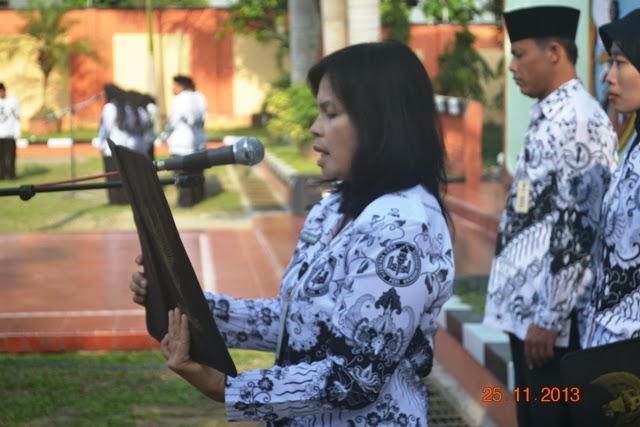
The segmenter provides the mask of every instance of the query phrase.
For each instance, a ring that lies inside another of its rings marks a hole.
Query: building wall
[[[172,76],[177,73],[191,74],[198,88],[207,98],[209,105],[208,127],[228,127],[250,124],[250,115],[260,110],[271,83],[279,77],[275,59],[277,46],[260,44],[248,37],[229,34],[221,38],[213,36],[226,16],[226,9],[159,9],[153,13],[154,49],[153,59],[148,53],[147,22],[144,9],[84,9],[69,11],[68,18],[78,22],[69,32],[69,40],[88,38],[101,56],[98,63],[86,58],[75,58],[69,61],[68,67],[61,67],[52,75],[46,100],[54,110],[62,111],[66,106],[79,104],[100,92],[105,83],[113,82],[125,88],[154,93],[154,85],[160,107],[166,112],[173,96],[171,92]],[[11,92],[21,100],[23,128],[27,128],[27,120],[42,104],[42,78],[24,37],[18,34],[23,19],[12,10],[0,10],[0,48],[7,43],[19,45],[21,54],[3,62],[0,78]],[[410,45],[422,59],[431,77],[438,73],[437,58],[453,39],[458,27],[449,25],[413,25]],[[471,31],[476,35],[479,52],[489,58],[498,58],[494,51],[500,52],[502,40],[492,25],[474,25]],[[99,101],[76,110],[73,125],[80,127],[97,127],[103,102]],[[485,116],[491,117],[491,108],[485,110]],[[157,86],[153,81],[154,67]],[[62,125],[68,126],[68,118]]]

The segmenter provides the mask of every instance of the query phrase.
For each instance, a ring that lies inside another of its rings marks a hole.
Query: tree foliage
[[[425,0],[423,4],[423,11],[426,16],[435,18],[437,22],[450,23],[457,23],[462,25],[466,25],[477,15],[482,11],[476,8],[474,0]]]
[[[469,30],[468,25],[476,16],[485,11],[476,7],[474,0],[425,0],[422,6],[425,15],[434,17],[438,22],[448,22],[462,25],[462,30],[456,33],[454,41],[438,59],[440,67],[439,72],[434,81],[438,92],[445,95],[484,100],[484,89],[481,82],[495,78],[495,73],[474,47],[475,37]],[[499,0],[492,0],[489,6],[495,8]]]
[[[316,102],[314,96],[309,87],[306,83],[299,83],[273,93],[266,99],[266,110],[272,117],[267,124],[267,130],[271,138],[276,141],[282,143],[295,143],[302,145],[313,140],[310,128],[318,113]]]
[[[439,58],[440,71],[434,80],[438,92],[446,95],[484,100],[484,90],[481,83],[494,77],[494,72],[478,52],[472,47],[476,37],[466,28],[455,34],[455,41]]]
[[[287,0],[238,0],[229,9],[229,18],[224,22],[223,29],[217,33],[217,37],[223,37],[228,32],[249,36],[260,42],[277,42],[276,62],[279,70],[284,74],[284,61],[289,45],[289,34],[287,22],[287,15],[288,9]]]
[[[380,6],[381,12],[381,25],[386,29],[387,33],[386,38],[402,42],[406,44],[409,40],[410,36],[410,24],[409,20],[410,8],[406,0],[381,0]]]
[[[74,26],[77,22],[64,17],[68,9],[54,3],[48,3],[41,0],[32,4],[29,8],[17,10],[19,14],[24,18],[25,22],[20,29],[21,33],[31,39],[34,44],[31,54],[43,76],[43,88],[42,105],[36,116],[45,114],[49,111],[46,96],[49,78],[54,69],[65,64],[71,55],[83,55],[98,60],[98,56],[88,39],[67,40],[67,31]],[[11,57],[19,50],[20,46],[15,46],[10,55]]]

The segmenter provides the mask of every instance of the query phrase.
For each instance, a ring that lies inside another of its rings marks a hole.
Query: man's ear
[[[556,64],[564,57],[567,55],[564,49],[561,44],[554,40],[550,40],[545,49],[551,63]]]

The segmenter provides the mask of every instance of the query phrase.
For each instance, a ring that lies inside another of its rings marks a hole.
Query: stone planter
[[[455,116],[463,115],[465,110],[466,105],[466,101],[464,98],[454,97],[449,96],[446,100],[447,106],[447,110],[448,114]]]
[[[32,135],[42,135],[54,132],[59,132],[61,128],[61,123],[60,119],[43,119],[29,119],[29,133]]]
[[[443,95],[436,94],[434,98],[436,110],[438,113],[442,114],[446,113],[447,109],[447,97]]]

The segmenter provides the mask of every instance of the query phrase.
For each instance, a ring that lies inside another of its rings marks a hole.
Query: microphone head
[[[260,162],[264,157],[264,146],[258,138],[251,136],[246,136],[237,141],[233,146],[233,152],[236,163],[239,164],[252,166]]]

